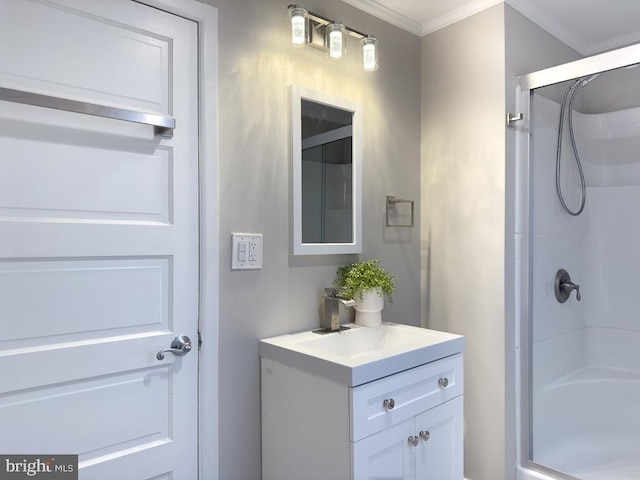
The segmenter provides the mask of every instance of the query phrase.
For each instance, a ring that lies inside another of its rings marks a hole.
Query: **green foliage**
[[[362,293],[371,290],[378,290],[388,299],[389,303],[393,303],[393,293],[395,289],[394,283],[397,277],[389,275],[379,264],[380,260],[375,258],[374,260],[362,261],[337,268],[337,277],[334,283],[340,289],[341,295],[350,298],[362,297]]]

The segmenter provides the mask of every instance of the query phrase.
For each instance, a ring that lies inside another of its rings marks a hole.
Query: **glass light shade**
[[[361,56],[363,68],[366,71],[374,71],[378,69],[378,40],[373,36],[369,36],[361,39]]]
[[[340,59],[346,54],[346,26],[338,22],[327,25],[326,30],[326,36],[325,40],[327,48],[327,54],[332,59]]]
[[[293,4],[288,7],[291,19],[291,40],[293,45],[297,47],[301,47],[309,44],[309,24],[308,11],[298,4]]]

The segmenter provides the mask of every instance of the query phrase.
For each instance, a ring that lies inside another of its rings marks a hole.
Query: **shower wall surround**
[[[637,478],[640,473],[639,448],[635,440],[640,420],[633,412],[640,390],[640,359],[636,353],[640,344],[640,324],[636,321],[640,300],[637,294],[637,273],[640,269],[640,218],[636,215],[640,204],[640,108],[593,114],[574,113],[574,131],[586,181],[586,208],[580,216],[573,217],[562,211],[555,187],[556,153],[560,105],[544,96],[545,88],[533,95],[531,113],[531,210],[533,218],[531,229],[531,297],[530,330],[532,338],[530,425],[532,460],[537,464],[587,480],[606,480],[610,478]],[[580,202],[580,184],[571,148],[563,150],[561,184],[571,209]],[[582,302],[572,295],[566,303],[558,303],[554,293],[554,276],[558,268],[565,268],[580,286]],[[586,88],[585,97],[592,93]]]
[[[637,318],[640,307],[638,292],[640,265],[640,218],[638,214],[640,208],[640,108],[635,108],[593,116],[590,132],[601,146],[590,155],[589,172],[593,179],[587,193],[591,203],[588,219],[585,260],[588,265],[586,280],[594,292],[593,299],[585,310],[587,363],[628,370],[640,373],[640,357],[637,353],[640,345],[640,323]]]
[[[568,271],[574,281],[580,285],[583,293],[590,289],[584,282],[584,244],[581,240],[586,234],[588,211],[577,217],[571,217],[563,211],[557,196],[555,182],[555,165],[560,105],[540,95],[535,95],[532,110],[532,130],[536,132],[531,149],[535,154],[535,159],[532,163],[532,206],[533,220],[532,253],[533,257],[532,300],[532,314],[535,321],[533,331],[534,362],[540,358],[540,365],[534,365],[534,388],[545,385],[575,370],[582,364],[584,352],[583,345],[584,326],[582,311],[590,300],[584,294],[582,301],[578,303],[574,294],[565,304],[557,303],[554,292],[554,279],[558,269],[563,268]],[[562,174],[561,181],[568,206],[575,210],[580,200],[579,182],[566,130],[562,156]],[[587,171],[588,155],[596,146],[595,142],[584,135],[584,117],[575,112],[574,121],[576,140],[583,158],[583,166]],[[591,200],[587,193],[587,201]]]
[[[585,366],[609,367],[640,372],[640,358],[635,353],[640,342],[640,324],[637,320],[640,299],[636,290],[640,268],[640,218],[636,213],[640,207],[640,160],[637,156],[640,146],[640,108],[600,114],[574,113],[576,139],[583,165],[587,188],[586,208],[582,216],[570,218],[561,208],[555,190],[555,160],[559,104],[535,94],[533,120],[533,202],[533,319],[534,363],[534,388],[545,385]],[[582,302],[577,302],[574,294],[566,304],[557,303],[553,290],[554,275],[559,268],[565,268],[581,286]],[[564,182],[574,187],[566,192],[574,207],[579,201],[579,183],[569,143],[565,138],[562,168]]]

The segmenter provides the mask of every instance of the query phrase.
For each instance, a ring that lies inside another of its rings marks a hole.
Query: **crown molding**
[[[431,21],[423,24],[422,26],[420,35],[423,36],[453,24],[457,22],[494,6],[504,3],[504,0],[477,0],[464,6],[454,10]]]
[[[544,12],[534,0],[475,0],[461,7],[423,24],[405,16],[380,3],[376,0],[344,0],[342,1],[400,28],[418,36],[424,36],[499,4],[506,3],[558,39],[584,56],[596,54],[625,45],[633,44],[640,41],[640,31],[624,34],[618,37],[595,43],[589,43],[574,34],[549,14]]]
[[[482,11],[493,6],[504,3],[504,0],[476,0],[466,5],[433,20],[426,23],[422,24],[407,17],[374,0],[343,0],[344,2],[385,21],[418,36],[423,36],[445,27]]]
[[[422,28],[421,24],[373,0],[343,0],[344,2],[402,29],[414,34],[420,36]]]

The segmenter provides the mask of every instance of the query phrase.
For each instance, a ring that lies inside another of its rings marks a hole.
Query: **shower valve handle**
[[[567,301],[572,291],[575,290],[576,292],[576,298],[579,302],[581,300],[580,285],[573,283],[567,271],[563,269],[559,269],[556,275],[554,283],[554,289],[556,298],[561,304]]]
[[[580,301],[581,299],[580,289],[580,285],[574,283],[570,281],[564,283],[562,283],[561,287],[565,290],[569,292],[569,293],[574,290],[576,291],[576,297],[577,301]]]

